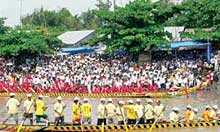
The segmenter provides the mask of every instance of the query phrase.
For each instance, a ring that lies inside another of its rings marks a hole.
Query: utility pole
[[[113,11],[115,11],[116,4],[116,0],[113,0]]]
[[[22,16],[22,12],[23,4],[23,0],[20,0],[20,23],[22,27],[22,21],[21,23]]]

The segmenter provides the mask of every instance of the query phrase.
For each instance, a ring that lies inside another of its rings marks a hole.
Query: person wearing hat
[[[106,104],[107,114],[108,124],[113,124],[114,122],[114,120],[116,109],[115,105],[111,102],[113,102],[111,98],[109,98],[108,101],[107,106]]]
[[[47,118],[48,120],[48,116],[49,115],[45,114],[45,109],[46,111],[47,107],[45,107],[45,104],[43,100],[43,96],[41,95],[39,95],[37,101],[36,101],[34,106],[35,108],[35,116],[36,118],[35,119],[36,123],[46,123],[46,125],[48,125],[48,121]],[[41,121],[41,117],[43,120],[44,121]]]
[[[197,116],[198,112],[198,109],[196,108],[194,108],[190,116],[190,122],[194,122],[192,123],[198,122]]]
[[[143,110],[144,112],[144,107],[141,103],[141,101],[138,97],[138,99],[136,99],[135,110],[137,118],[137,123],[140,124],[144,124],[144,114]]]
[[[6,106],[8,111],[9,117],[8,117],[4,120],[2,124],[4,124],[9,120],[7,119],[13,118],[15,120],[16,126],[18,123],[18,107],[20,106],[20,102],[16,99],[14,98],[15,94],[14,93],[10,93],[10,98],[7,102]]]
[[[192,113],[192,106],[191,105],[187,105],[185,115],[185,121],[186,123],[190,123],[190,117]]]
[[[100,99],[100,104],[98,106],[98,116],[97,125],[102,125],[102,124],[106,125],[106,118],[107,114],[106,103],[105,105],[106,100],[103,98]]]
[[[171,123],[178,123],[180,119],[179,114],[179,108],[175,107],[174,108],[173,106],[172,111],[169,116],[170,122]]]
[[[80,116],[80,108],[79,99],[80,98],[76,97],[75,96],[74,101],[72,108],[72,121],[73,125],[80,125],[80,119],[81,121]]]
[[[210,120],[210,111],[211,109],[209,105],[206,105],[205,108],[205,110],[202,114],[202,120],[206,122],[209,122]]]
[[[165,110],[163,103],[162,105],[160,100],[158,100],[157,99],[156,104],[154,107],[154,112],[158,119],[158,122],[162,123],[163,121],[164,123],[164,112],[163,114],[164,108]]]
[[[81,107],[82,117],[82,124],[88,123],[86,124],[91,124],[91,106],[88,102],[88,100],[89,99],[85,98],[83,99],[83,103]]]
[[[27,97],[27,98],[24,102],[24,116],[23,114],[25,120],[27,117],[30,121],[30,125],[33,125],[33,120],[34,106],[34,100],[32,98],[32,94],[28,94]]]
[[[57,97],[57,101],[54,105],[55,119],[54,123],[56,127],[57,126],[60,125],[64,125],[64,116],[63,112],[66,106],[64,102],[63,103],[62,98],[63,97],[59,96]]]
[[[214,122],[218,121],[217,120],[217,119],[218,106],[217,105],[213,105],[212,109],[210,111],[210,120],[212,120]]]
[[[118,103],[118,107],[116,109],[116,113],[118,125],[123,125],[124,123],[124,119],[125,121],[124,117],[125,119],[125,111],[123,107],[124,106],[124,102],[120,100]]]
[[[136,124],[136,117],[135,108],[133,100],[128,100],[128,104],[124,106],[125,111],[126,109],[127,120],[127,124]]]
[[[147,105],[145,107],[145,111],[144,109],[145,114],[146,124],[152,124],[153,123],[155,119],[154,118],[154,109],[152,103],[153,105],[153,100],[152,99],[148,99],[147,101]]]

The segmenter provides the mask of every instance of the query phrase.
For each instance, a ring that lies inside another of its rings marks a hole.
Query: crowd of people
[[[169,114],[169,118],[167,121],[165,117],[165,112],[167,107],[162,104],[160,100],[156,100],[155,103],[152,99],[148,99],[146,104],[144,100],[138,99],[134,100],[130,99],[125,102],[122,100],[118,100],[114,103],[111,98],[105,99],[101,97],[99,105],[95,108],[97,109],[97,113],[92,113],[92,108],[90,102],[87,98],[81,99],[77,97],[73,98],[72,112],[66,115],[72,115],[72,120],[71,125],[83,125],[87,124],[91,125],[92,118],[96,118],[93,116],[97,116],[97,125],[116,124],[120,125],[127,124],[151,124],[155,122],[160,123],[168,123],[166,122],[174,123],[187,122],[185,123],[206,122],[217,122],[220,118],[220,110],[217,105],[209,106],[210,105],[205,106],[205,110],[203,112],[201,117],[197,116],[199,111],[197,108],[193,108],[191,105],[187,105],[184,117],[180,117],[180,109],[176,107],[173,107]],[[42,95],[40,95],[36,98],[33,98],[31,94],[27,94],[27,99],[23,103],[24,113],[18,113],[18,109],[21,104],[21,101],[17,100],[14,93],[11,93],[8,101],[6,105],[8,109],[8,118],[3,121],[3,124],[7,123],[8,119],[13,118],[18,125],[18,114],[23,114],[23,121],[29,118],[30,122],[30,126],[36,123],[36,125],[44,123],[48,124],[48,116],[45,112],[47,108]],[[68,106],[62,101],[62,97],[59,96],[54,104],[53,110],[55,119],[53,123],[57,126],[58,125],[65,125],[64,114],[64,109]]]
[[[144,63],[140,65],[135,61],[132,58],[129,54],[119,55],[106,55],[106,56],[95,54],[90,54],[88,55],[54,55],[41,57],[37,59],[35,64],[32,60],[18,67],[11,64],[2,63],[0,69],[0,92],[11,92],[18,93],[16,92],[37,93],[61,93],[59,92],[68,93],[118,93],[116,92],[125,93],[134,93],[132,92],[141,93],[162,90],[173,91],[198,85],[206,81],[208,86],[213,81],[215,70],[208,71],[207,69],[213,69],[216,65],[216,61],[212,64],[207,63],[203,58],[194,58],[157,60],[150,63]]]

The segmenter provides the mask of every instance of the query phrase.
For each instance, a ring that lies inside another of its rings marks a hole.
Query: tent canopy
[[[90,49],[82,47],[77,47],[79,48],[63,48],[60,50],[64,53],[77,54],[84,54],[93,53],[96,51],[94,49]]]
[[[205,43],[198,41],[183,41],[179,42],[171,42],[170,47],[168,47],[168,49],[173,50],[183,47],[189,48],[192,47],[198,47],[207,46],[207,43]],[[167,50],[167,49],[166,45],[161,45],[160,48],[160,50]],[[155,45],[153,48],[152,46],[152,51],[154,51],[158,50],[158,49]]]

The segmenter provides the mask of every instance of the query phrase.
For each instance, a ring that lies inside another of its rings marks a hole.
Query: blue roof
[[[81,54],[79,53],[83,54],[90,53],[94,53],[95,51],[96,50],[92,49],[81,47],[77,47],[79,48],[63,48],[60,50],[64,53],[77,54]]]
[[[196,46],[200,47],[198,46],[204,46],[208,44],[206,43],[205,43],[198,41],[183,41],[179,42],[171,42],[169,49],[173,50],[181,47],[198,47]],[[163,50],[167,50],[166,45],[161,45],[160,49]],[[157,50],[157,47],[153,47],[152,49],[153,51]]]

